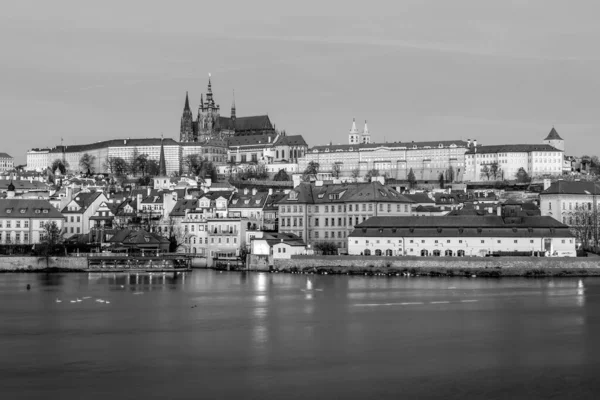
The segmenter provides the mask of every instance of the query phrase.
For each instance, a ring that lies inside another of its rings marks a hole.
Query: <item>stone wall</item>
[[[414,275],[477,276],[600,276],[600,258],[495,257],[484,258],[474,257],[457,258],[441,257],[412,257],[338,256],[294,256],[290,259],[274,259],[274,269],[292,272],[342,273],[375,274],[409,274]]]
[[[0,256],[0,271],[36,271],[50,269],[61,269],[66,271],[77,270],[87,270],[88,266],[87,259],[86,257],[48,257],[50,258],[42,257],[18,256]]]

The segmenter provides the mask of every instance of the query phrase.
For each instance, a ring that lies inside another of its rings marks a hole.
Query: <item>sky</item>
[[[214,98],[228,117],[234,89],[238,116],[268,114],[277,129],[303,136],[309,145],[346,143],[353,117],[361,129],[366,119],[374,142],[392,141],[477,139],[479,144],[540,143],[554,126],[566,142],[567,155],[599,154],[600,134],[600,24],[596,23],[600,8],[598,0],[478,0],[314,1],[290,2],[278,0],[224,1],[105,0],[98,2],[75,0],[33,1],[22,0],[5,3],[0,18],[0,152],[11,153],[17,163],[24,163],[27,149],[61,144],[81,144],[116,138],[170,137],[178,140],[180,120],[187,90],[194,116],[211,72]]]

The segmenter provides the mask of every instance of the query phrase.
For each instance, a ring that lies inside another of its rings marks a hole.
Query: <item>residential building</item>
[[[62,214],[57,210],[46,200],[30,199],[13,199],[0,199],[0,244],[35,244],[39,243],[43,235],[44,225],[50,223],[55,222],[60,230],[63,228],[64,218]]]
[[[208,237],[207,264],[210,268],[216,260],[235,260],[241,255],[240,250],[246,246],[245,240],[246,236],[247,220],[240,218],[218,218],[207,220],[208,230]]]
[[[239,192],[234,193],[231,198],[228,205],[228,217],[239,218],[246,218],[248,221],[248,229],[261,230],[264,228],[264,209],[269,197],[269,191],[259,191],[255,188],[251,189],[246,188]]]
[[[525,255],[544,254],[548,256],[567,257],[576,257],[575,238],[567,226],[549,217],[506,217],[490,215],[492,216],[447,216],[425,217],[374,217],[358,225],[348,238],[348,250],[350,255],[403,256],[439,256],[450,257],[498,255]]]
[[[382,184],[378,181],[367,183],[337,184],[327,184],[320,181],[313,183],[303,183],[292,190],[279,202],[278,220],[280,233],[290,233],[296,235],[312,245],[321,242],[333,242],[343,251],[346,247],[346,238],[356,225],[374,216],[384,216],[411,215],[411,207],[413,202],[391,188]]]
[[[69,237],[75,234],[87,234],[90,232],[91,224],[90,219],[96,212],[100,206],[108,200],[103,192],[79,192],[73,196],[73,197],[62,210],[62,214],[65,218],[64,231],[63,236]]]
[[[0,152],[0,172],[13,170],[14,168],[14,161],[13,157],[6,153],[2,152]]]
[[[576,225],[580,216],[582,216],[582,212],[592,212],[597,213],[600,195],[600,183],[596,182],[580,181],[570,181],[558,180],[545,189],[540,195],[540,205],[541,215],[551,217],[558,221],[568,225]]]

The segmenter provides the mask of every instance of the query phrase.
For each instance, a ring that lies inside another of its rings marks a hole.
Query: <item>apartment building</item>
[[[90,232],[90,228],[95,223],[91,219],[102,204],[109,201],[103,192],[77,192],[62,210],[62,214],[65,219],[63,236],[68,237],[78,234],[86,234]]]
[[[43,235],[44,225],[50,223],[55,222],[60,230],[63,228],[64,218],[62,214],[57,210],[46,200],[30,199],[16,199],[0,199],[0,244],[34,244],[39,243]]]

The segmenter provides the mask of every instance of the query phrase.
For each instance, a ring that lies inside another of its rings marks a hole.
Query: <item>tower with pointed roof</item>
[[[360,142],[360,137],[359,132],[356,126],[355,118],[353,118],[352,126],[349,133],[349,144],[353,145],[354,144],[359,144]]]
[[[186,94],[185,103],[183,113],[181,118],[180,131],[180,142],[189,142],[194,141],[193,116],[192,112],[189,105],[189,99],[187,91]]]
[[[164,177],[167,176],[166,163],[164,151],[164,148],[163,139],[161,138],[160,156],[159,161],[159,175]]]
[[[555,148],[564,152],[565,150],[565,145],[564,141],[559,135],[553,126],[552,129],[542,143],[547,144],[552,146]]]
[[[230,117],[232,125],[235,126],[236,114],[235,95],[235,91],[233,91],[233,97],[231,109]]]
[[[367,144],[371,143],[371,139],[370,134],[368,129],[367,120],[365,120],[365,123],[362,134],[361,135],[361,143],[366,144]]]
[[[209,75],[206,97],[205,101],[201,96],[201,103],[198,110],[197,127],[197,141],[204,142],[216,136],[220,131],[220,106],[216,104],[213,97],[212,88],[211,75]]]

